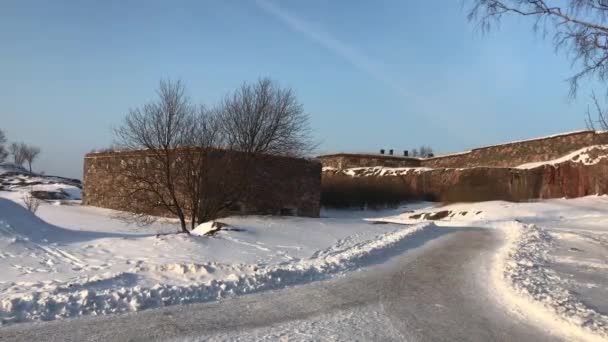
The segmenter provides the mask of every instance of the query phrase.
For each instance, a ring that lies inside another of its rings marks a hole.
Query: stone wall
[[[574,151],[589,146],[603,144],[608,144],[608,133],[591,131],[582,131],[558,135],[551,137],[535,139],[473,149],[469,152],[426,159],[422,160],[421,166],[432,168],[455,168],[484,166],[493,167],[514,167],[525,163],[545,161],[555,159]]]
[[[421,161],[417,158],[412,158],[386,155],[362,154],[353,154],[342,153],[338,154],[327,155],[316,157],[320,160],[324,167],[330,167],[340,169],[347,168],[376,166],[395,167],[417,167],[421,166]]]
[[[216,192],[222,191],[222,183],[213,180],[223,177],[223,182],[242,181],[246,184],[247,189],[234,213],[253,214],[292,215],[318,217],[320,208],[321,163],[303,159],[260,155],[246,165],[232,162],[230,165],[219,162],[226,151],[217,151],[207,155],[204,164],[209,166],[206,175],[211,178],[203,191]],[[83,194],[83,204],[121,210],[126,210],[128,198],[125,194],[129,186],[121,171],[127,165],[135,165],[144,172],[154,172],[154,164],[146,154],[146,150],[134,152],[111,152],[87,154],[84,159]],[[157,215],[165,215],[168,213],[159,211]],[[179,169],[180,165],[178,161],[174,168]]]
[[[431,158],[413,158],[367,154],[349,154],[345,153],[321,156],[317,158],[324,164],[322,165],[340,169],[346,168],[376,166],[395,167],[461,168],[472,167],[514,167],[526,163],[544,161],[555,159],[574,151],[591,145],[608,144],[608,133],[591,131],[580,131],[547,137],[478,148],[466,152]]]
[[[519,201],[548,198],[571,198],[599,194],[608,194],[608,159],[603,159],[592,165],[569,161],[554,165],[547,164],[531,169],[500,168],[496,167],[457,168],[442,168],[420,171],[412,170],[401,174],[388,176],[351,176],[337,171],[323,172],[323,198],[341,198],[341,193],[348,193],[348,197],[358,199],[344,204],[351,206],[395,204],[401,201],[414,200],[426,200],[446,202],[470,202],[494,200]],[[341,188],[333,188],[334,184],[341,184]],[[391,200],[384,204],[382,200]]]

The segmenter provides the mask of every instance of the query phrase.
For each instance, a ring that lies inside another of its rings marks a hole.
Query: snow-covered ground
[[[430,217],[440,217],[433,222],[440,226],[469,226],[494,228],[504,232],[507,243],[496,256],[494,286],[499,300],[503,301],[509,308],[556,330],[578,338],[589,339],[599,336],[608,339],[608,196],[591,196],[577,199],[561,199],[524,203],[511,203],[499,201],[448,205],[380,219],[381,221],[414,224]]]
[[[207,224],[197,230],[200,235],[175,234],[178,230],[175,221],[163,220],[146,227],[130,225],[118,219],[116,211],[79,205],[80,189],[76,185],[40,176],[15,176],[3,178],[4,188],[0,194],[0,320],[5,323],[135,311],[175,304],[220,300],[230,296],[271,289],[328,278],[374,263],[375,258],[406,240],[422,236],[443,226],[466,227],[484,227],[504,233],[506,244],[496,255],[494,278],[487,282],[496,290],[497,298],[511,310],[538,322],[577,337],[602,336],[608,339],[608,197],[596,196],[522,203],[511,203],[499,201],[438,206],[430,203],[416,203],[393,210],[373,211],[323,210],[321,219],[265,216],[234,217],[219,220],[228,226],[211,236],[204,235],[213,225]],[[50,200],[43,202],[34,216],[22,206],[23,192],[32,190],[66,193],[71,200]]]
[[[308,218],[251,216],[221,219],[231,229],[221,230],[212,236],[175,234],[178,230],[175,221],[165,220],[146,227],[130,225],[118,219],[115,211],[78,205],[74,202],[56,201],[43,202],[35,215],[27,211],[21,204],[23,193],[31,187],[20,187],[0,192],[0,290],[0,320],[4,323],[134,311],[168,305],[216,300],[230,296],[326,278],[362,266],[383,250],[431,226],[427,223],[410,226],[390,224],[376,224],[363,220],[361,212],[324,211],[321,219]],[[63,184],[44,184],[46,191],[58,191],[70,186]],[[386,216],[390,211],[378,211],[371,215]]]
[[[35,174],[30,174],[23,167],[13,164],[5,163],[0,165],[0,191],[13,192],[13,195],[17,194],[21,195],[25,192],[34,192],[40,198],[61,200],[66,201],[81,199],[81,182],[77,180],[60,177]]]

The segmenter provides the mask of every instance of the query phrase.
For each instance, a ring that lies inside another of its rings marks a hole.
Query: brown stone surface
[[[326,155],[317,157],[322,163],[324,167],[331,167],[341,169],[345,168],[360,167],[382,166],[389,167],[418,167],[422,164],[419,158],[412,158],[386,155],[362,154],[355,154],[341,153],[339,154]]]
[[[603,159],[592,165],[569,161],[554,165],[544,165],[531,169],[498,168],[482,167],[456,169],[446,168],[406,173],[394,176],[372,176],[352,177],[336,171],[323,173],[324,192],[329,190],[327,185],[342,181],[352,188],[362,187],[373,182],[373,187],[365,187],[365,196],[361,196],[360,202],[377,197],[377,193],[389,193],[392,199],[397,198],[401,200],[432,200],[444,202],[469,202],[494,200],[523,201],[546,198],[571,198],[597,194],[608,194],[608,159]],[[359,206],[364,203],[354,203]]]
[[[581,155],[588,160],[573,159],[556,165],[547,164],[531,169],[515,169],[517,165],[554,160],[577,150],[590,146],[608,144],[608,132],[581,131],[548,137],[479,148],[463,153],[425,159],[359,154],[337,154],[318,157],[325,167],[332,167],[323,172],[322,195],[323,204],[333,206],[354,206],[394,204],[406,200],[427,200],[447,202],[462,202],[496,200],[521,201],[540,198],[577,197],[595,194],[608,194],[608,160],[596,157],[607,152],[600,147]],[[393,170],[363,169],[350,171],[350,176],[340,171],[347,168],[376,166],[393,167],[424,167],[429,169]],[[590,160],[600,161],[588,166]]]
[[[550,137],[477,148],[467,152],[431,158],[422,159],[370,154],[349,154],[345,153],[321,156],[317,158],[326,166],[340,169],[345,168],[377,166],[396,167],[460,168],[469,167],[514,167],[525,163],[552,160],[579,149],[593,145],[608,144],[608,133],[598,133],[594,131],[582,131],[578,132],[567,133]]]
[[[233,173],[246,178],[248,187],[246,194],[241,201],[240,214],[259,214],[290,215],[318,217],[320,209],[321,164],[316,161],[294,158],[266,156],[257,156],[254,164],[243,173]],[[124,209],[124,180],[120,175],[120,169],[126,163],[135,163],[145,169],[149,161],[144,150],[133,152],[111,152],[87,154],[84,159],[83,194],[83,204],[120,210]],[[211,160],[205,163],[213,168],[213,172],[224,172]],[[220,187],[210,191],[222,191]],[[237,169],[241,166],[230,166]],[[179,164],[174,167],[179,169]],[[215,153],[227,153],[223,151]]]

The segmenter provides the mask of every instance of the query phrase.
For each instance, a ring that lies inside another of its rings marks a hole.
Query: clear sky
[[[81,178],[84,154],[94,148],[107,147],[113,140],[111,128],[119,123],[128,110],[154,98],[154,90],[160,78],[183,79],[193,100],[211,105],[242,82],[266,75],[295,90],[310,117],[316,139],[320,142],[319,153],[343,151],[376,152],[381,148],[401,150],[428,144],[441,154],[480,146],[586,128],[583,117],[588,101],[589,86],[584,86],[577,100],[569,100],[566,79],[573,72],[565,54],[555,54],[550,40],[532,32],[528,19],[504,20],[499,30],[484,35],[466,20],[466,4],[456,0],[425,1],[229,0],[203,1],[53,1],[6,0],[0,3],[0,125],[10,140],[30,143],[42,147],[41,159],[34,166],[36,170],[59,175]]]

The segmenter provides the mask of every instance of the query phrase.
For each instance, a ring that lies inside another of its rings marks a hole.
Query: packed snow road
[[[62,321],[17,324],[0,329],[0,341],[148,341],[157,340],[188,341],[211,340],[341,340],[454,341],[552,341],[567,340],[552,335],[529,322],[526,317],[511,314],[495,300],[496,294],[488,284],[492,265],[492,257],[501,244],[502,235],[496,230],[468,228],[444,228],[444,234],[418,246],[404,246],[391,257],[357,271],[329,280],[227,299],[222,302],[169,307],[135,313],[102,317],[88,317]]]

